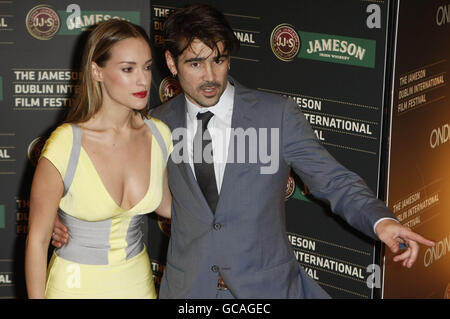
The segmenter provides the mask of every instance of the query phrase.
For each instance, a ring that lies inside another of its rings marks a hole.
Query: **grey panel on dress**
[[[59,209],[58,213],[61,221],[68,229],[70,237],[68,243],[55,251],[57,255],[64,259],[82,264],[97,265],[108,265],[108,254],[110,247],[110,236],[112,221],[111,219],[97,222],[84,221],[71,216]]]
[[[164,139],[159,131],[157,127],[153,122],[152,120],[146,119],[144,121],[150,129],[153,135],[157,141],[162,151],[164,161],[168,160],[167,159],[167,148],[165,144]]]
[[[81,143],[82,133],[81,129],[78,125],[72,124],[73,138],[73,143],[69,160],[64,178],[64,192],[63,196],[66,195],[71,185],[74,178],[77,167],[81,149]]]
[[[126,238],[127,243],[126,254],[126,259],[128,260],[137,255],[144,249],[143,237],[143,233],[141,229],[141,225],[143,222],[143,215],[137,215],[131,218]]]

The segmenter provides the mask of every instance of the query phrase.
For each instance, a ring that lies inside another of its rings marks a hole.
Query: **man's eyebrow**
[[[183,62],[185,63],[196,62],[200,62],[206,60],[206,58],[202,57],[194,57],[189,59],[188,59]]]
[[[208,58],[206,57],[195,57],[188,59],[184,61],[184,63],[199,62],[205,61]],[[213,60],[217,60],[221,58],[226,58],[230,55],[226,54],[222,54],[213,57]]]

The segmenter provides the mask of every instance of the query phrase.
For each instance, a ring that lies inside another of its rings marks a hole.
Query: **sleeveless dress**
[[[109,194],[88,155],[81,145],[81,128],[73,124],[63,124],[54,131],[44,146],[41,156],[46,158],[57,168],[64,182],[65,193],[60,202],[58,214],[60,219],[69,230],[69,240],[67,244],[54,251],[48,267],[45,297],[62,299],[89,298],[103,299],[120,298],[156,298],[153,276],[140,225],[145,214],[153,212],[162,201],[164,173],[168,157],[173,148],[170,130],[162,121],[152,118],[145,121],[152,133],[150,176],[149,187],[144,197],[131,209],[125,210],[118,206]]]

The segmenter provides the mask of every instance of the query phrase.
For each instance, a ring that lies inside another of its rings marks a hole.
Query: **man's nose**
[[[204,71],[204,81],[214,81],[215,79],[215,74],[213,66],[209,63],[206,63]]]

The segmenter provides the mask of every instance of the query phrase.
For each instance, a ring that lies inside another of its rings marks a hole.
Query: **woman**
[[[156,296],[149,259],[142,238],[140,227],[142,216],[153,211],[170,219],[171,197],[167,181],[166,162],[172,148],[171,134],[168,127],[159,120],[146,118],[146,109],[151,81],[152,56],[148,37],[142,29],[126,21],[110,20],[97,25],[89,35],[83,58],[83,76],[76,102],[68,114],[66,121],[54,131],[46,143],[37,166],[32,185],[30,200],[29,232],[27,240],[25,272],[29,298],[155,298]],[[47,271],[47,253],[57,212],[59,218],[68,229],[70,236],[68,243],[53,254]]]

